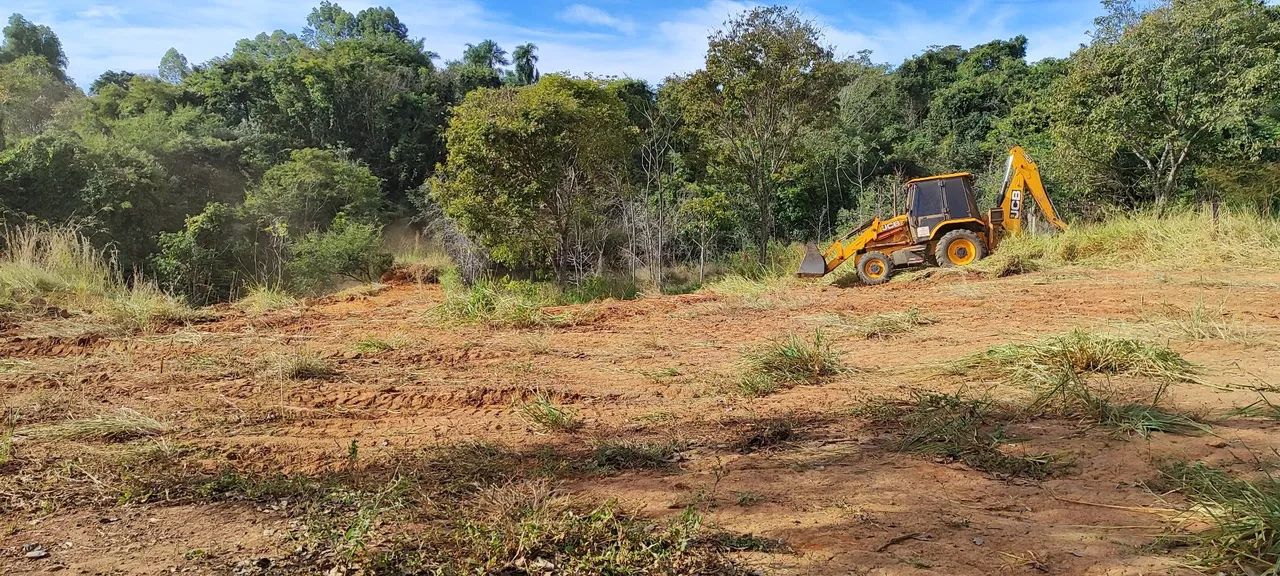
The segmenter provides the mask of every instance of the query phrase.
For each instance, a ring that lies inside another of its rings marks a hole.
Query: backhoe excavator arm
[[[806,254],[797,275],[801,277],[821,277],[832,271],[848,259],[854,256],[872,240],[876,238],[881,229],[882,224],[880,219],[876,217],[855,228],[841,238],[833,242],[825,252],[818,252],[816,245],[810,244],[806,247]]]
[[[1025,207],[1026,195],[1030,195],[1047,221],[1064,232],[1068,225],[1060,219],[1043,185],[1038,168],[1028,157],[1020,146],[1015,146],[1010,150],[999,207],[1003,217],[1003,227],[1005,232],[1015,234],[1020,233],[1025,217]]]

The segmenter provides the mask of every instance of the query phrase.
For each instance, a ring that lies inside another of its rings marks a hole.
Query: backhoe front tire
[[[936,245],[934,258],[940,267],[957,267],[968,266],[986,256],[986,248],[980,236],[971,230],[959,229],[946,233]]]
[[[886,255],[878,251],[873,251],[864,254],[857,259],[857,274],[863,283],[869,285],[883,284],[889,280],[893,272],[893,263]]]

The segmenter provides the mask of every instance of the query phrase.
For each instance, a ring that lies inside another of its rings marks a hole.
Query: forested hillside
[[[770,243],[824,239],[859,218],[900,208],[899,183],[913,176],[963,170],[980,174],[986,203],[999,181],[1007,148],[1020,143],[1036,159],[1059,206],[1075,219],[1096,219],[1112,210],[1211,202],[1272,215],[1280,206],[1280,9],[1255,0],[1169,0],[1142,11],[1124,0],[1108,0],[1088,43],[1066,58],[1028,62],[1026,37],[998,38],[976,46],[925,46],[904,62],[879,63],[875,54],[837,55],[814,23],[786,7],[758,8],[736,16],[709,37],[704,68],[652,84],[640,80],[542,74],[557,63],[540,61],[532,43],[506,49],[479,38],[459,61],[440,61],[428,39],[416,39],[390,8],[370,8],[354,14],[328,1],[313,9],[300,32],[271,31],[237,42],[224,57],[193,64],[174,49],[159,57],[158,75],[108,70],[83,91],[68,79],[58,32],[14,14],[8,21],[0,54],[0,213],[9,227],[71,223],[97,247],[116,252],[119,265],[199,304],[231,299],[251,287],[271,286],[304,295],[326,290],[343,279],[376,280],[403,248],[382,238],[386,224],[408,220],[465,267],[508,271],[575,284],[587,278],[643,267],[661,285],[663,268],[746,250],[763,262]]]

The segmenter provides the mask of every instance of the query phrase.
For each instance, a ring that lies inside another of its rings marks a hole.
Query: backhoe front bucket
[[[796,276],[806,278],[815,278],[824,276],[827,272],[827,264],[824,257],[816,244],[811,242],[806,244],[806,252]]]

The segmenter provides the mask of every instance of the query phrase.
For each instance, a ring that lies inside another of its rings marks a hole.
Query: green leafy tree
[[[79,92],[71,86],[40,56],[30,54],[0,66],[0,149],[4,149],[8,143],[37,134],[52,117],[58,105]]]
[[[312,47],[326,46],[354,36],[357,24],[356,17],[336,3],[325,0],[308,15],[302,35],[302,40]]]
[[[705,133],[706,140],[717,152],[717,161],[731,163],[733,173],[740,174],[752,213],[753,235],[761,263],[767,259],[768,244],[774,233],[778,183],[789,164],[795,162],[804,131],[820,125],[830,114],[840,77],[830,49],[822,44],[819,28],[784,7],[756,8],[729,21],[726,28],[711,35],[704,68],[681,83],[681,103],[685,117]]]
[[[171,47],[163,56],[158,67],[158,77],[162,80],[171,84],[178,84],[192,71],[187,58],[175,49]]]
[[[108,86],[114,86],[123,89],[128,89],[130,81],[138,75],[131,72],[123,71],[116,71],[108,70],[100,75],[90,86],[89,91],[90,95],[96,95],[104,88]]]
[[[376,222],[381,206],[378,179],[365,167],[328,150],[304,149],[292,153],[289,161],[273,167],[264,174],[262,181],[247,192],[244,205],[246,211],[259,221],[278,229],[283,228],[289,237],[297,237],[313,231],[326,229],[340,213],[354,221]]]
[[[1272,8],[1245,0],[1177,0],[1146,13],[1113,42],[1097,42],[1076,54],[1058,95],[1056,132],[1061,148],[1073,154],[1082,173],[1091,177],[1091,183],[1115,196],[1130,195],[1163,203],[1171,199],[1190,174],[1187,168],[1202,163],[1213,163],[1234,155],[1256,156],[1263,143],[1243,140],[1252,119],[1263,115],[1280,89],[1280,20]]]
[[[8,24],[3,30],[3,44],[0,44],[0,64],[8,63],[26,56],[40,56],[61,80],[66,80],[65,71],[67,60],[60,41],[56,34],[47,26],[34,24],[26,19],[20,14],[15,13],[10,16]]]
[[[405,40],[408,36],[408,29],[400,20],[393,9],[386,7],[370,7],[356,14],[354,31],[357,36],[364,37],[390,36],[398,40]]]
[[[619,176],[632,152],[635,131],[629,126],[623,105],[614,94],[594,82],[549,75],[536,84],[520,88],[484,89],[473,92],[456,108],[446,134],[449,156],[430,188],[430,195],[448,215],[498,263],[542,270],[553,269],[559,279],[567,279],[587,263],[594,265],[599,256],[599,248],[585,244],[607,200],[618,197]]]

